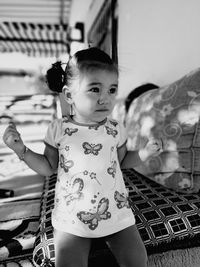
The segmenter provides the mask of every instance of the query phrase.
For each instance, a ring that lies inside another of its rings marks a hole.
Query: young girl
[[[45,176],[51,175],[58,170],[55,197],[55,207],[52,213],[52,224],[54,228],[56,260],[56,267],[86,267],[88,263],[88,257],[90,249],[91,238],[103,237],[121,267],[145,267],[147,263],[146,251],[135,224],[135,218],[128,202],[128,195],[123,178],[120,165],[126,154],[126,135],[122,126],[116,121],[109,118],[114,106],[118,88],[118,72],[116,67],[109,56],[97,48],[90,48],[77,52],[69,61],[66,68],[63,90],[66,101],[71,105],[73,112],[70,116],[57,119],[50,124],[45,139],[45,148],[44,155],[37,154],[25,146],[14,124],[10,124],[6,130],[3,137],[5,143],[32,169],[38,173]]]

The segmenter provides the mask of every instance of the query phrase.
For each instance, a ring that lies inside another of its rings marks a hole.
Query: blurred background
[[[61,116],[61,111],[58,94],[49,90],[46,80],[46,72],[56,61],[61,61],[66,63],[73,49],[83,46],[83,19],[88,11],[91,1],[54,0],[1,0],[0,3],[0,174],[1,182],[22,171],[27,167],[23,164],[21,164],[15,154],[8,148],[4,144],[2,138],[5,129],[10,121],[14,121],[26,144],[35,151],[42,152],[44,148],[43,143],[43,139],[48,125],[50,121],[57,116]],[[76,10],[73,16],[71,15],[74,9]]]
[[[3,132],[9,121],[14,121],[21,132],[26,142],[32,147],[42,150],[43,146],[42,142],[48,123],[56,116],[61,116],[59,97],[57,93],[49,91],[45,78],[46,72],[56,61],[66,62],[71,54],[89,45],[99,47],[108,53],[120,67],[118,103],[123,102],[128,93],[141,84],[150,82],[162,86],[174,81],[200,65],[200,31],[198,26],[200,22],[199,12],[200,0],[150,0],[27,0],[0,0],[0,160],[1,168],[0,175],[4,176],[6,172],[2,165],[12,154],[10,150],[5,147],[2,141]],[[117,108],[114,117],[123,116],[123,109]]]

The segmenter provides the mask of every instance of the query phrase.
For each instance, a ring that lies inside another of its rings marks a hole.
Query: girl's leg
[[[84,238],[67,233],[56,230],[54,230],[54,234],[55,254],[55,266],[58,267],[87,267],[88,265],[88,259],[90,248],[91,241],[87,238]]]
[[[134,225],[132,226],[127,228],[119,232],[112,235],[106,237],[105,239],[108,246],[111,250],[113,254],[118,262],[120,267],[146,267],[147,265],[147,255],[145,247],[138,231],[136,226]]]

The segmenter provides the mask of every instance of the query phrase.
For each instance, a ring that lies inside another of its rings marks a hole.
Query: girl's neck
[[[107,118],[106,118],[103,120],[99,122],[87,121],[81,121],[74,116],[76,115],[71,115],[69,116],[71,120],[71,121],[75,123],[75,124],[88,126],[99,125],[104,124],[107,120]]]

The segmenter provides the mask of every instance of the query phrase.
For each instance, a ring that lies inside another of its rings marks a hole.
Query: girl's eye
[[[110,90],[110,94],[116,94],[117,92],[117,88],[111,88]]]
[[[101,90],[97,87],[94,87],[89,90],[89,91],[97,93]]]

